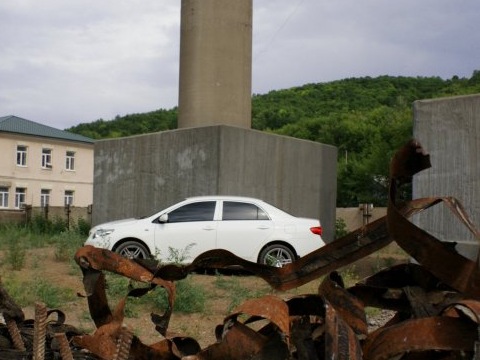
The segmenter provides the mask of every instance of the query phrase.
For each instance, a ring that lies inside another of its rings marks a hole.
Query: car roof
[[[230,195],[212,195],[210,196],[199,196],[189,197],[185,199],[188,200],[208,200],[206,199],[215,200],[235,200],[248,201],[265,202],[262,200],[257,198],[240,196]]]

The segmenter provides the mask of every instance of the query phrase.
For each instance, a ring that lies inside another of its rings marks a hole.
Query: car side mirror
[[[160,215],[159,219],[158,217],[158,222],[161,223],[167,223],[168,221],[168,214],[165,213],[165,214]]]

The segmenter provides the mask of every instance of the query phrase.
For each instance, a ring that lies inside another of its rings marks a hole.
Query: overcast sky
[[[118,115],[147,112],[162,108],[170,109],[178,104],[180,0],[0,0],[0,116],[14,115],[62,129],[100,119],[109,120]],[[453,76],[470,77],[475,69],[480,70],[480,0],[254,0],[253,37],[253,93],[262,94],[274,90],[353,77],[388,75],[397,76],[439,76],[447,80]]]

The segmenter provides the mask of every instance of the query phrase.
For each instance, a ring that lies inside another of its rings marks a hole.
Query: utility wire
[[[286,25],[292,17],[293,17],[305,0],[298,0],[295,7],[293,9],[287,16],[285,19],[270,38],[266,45],[252,57],[254,61],[258,59],[262,54],[266,53],[268,49],[272,44],[275,40],[277,36],[280,32]]]

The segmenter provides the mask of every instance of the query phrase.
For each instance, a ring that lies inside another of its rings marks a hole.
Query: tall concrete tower
[[[179,105],[178,128],[183,128],[213,125],[231,125],[246,128],[251,128],[251,99],[252,57],[252,0],[182,0],[181,7],[180,73],[179,82]]]

